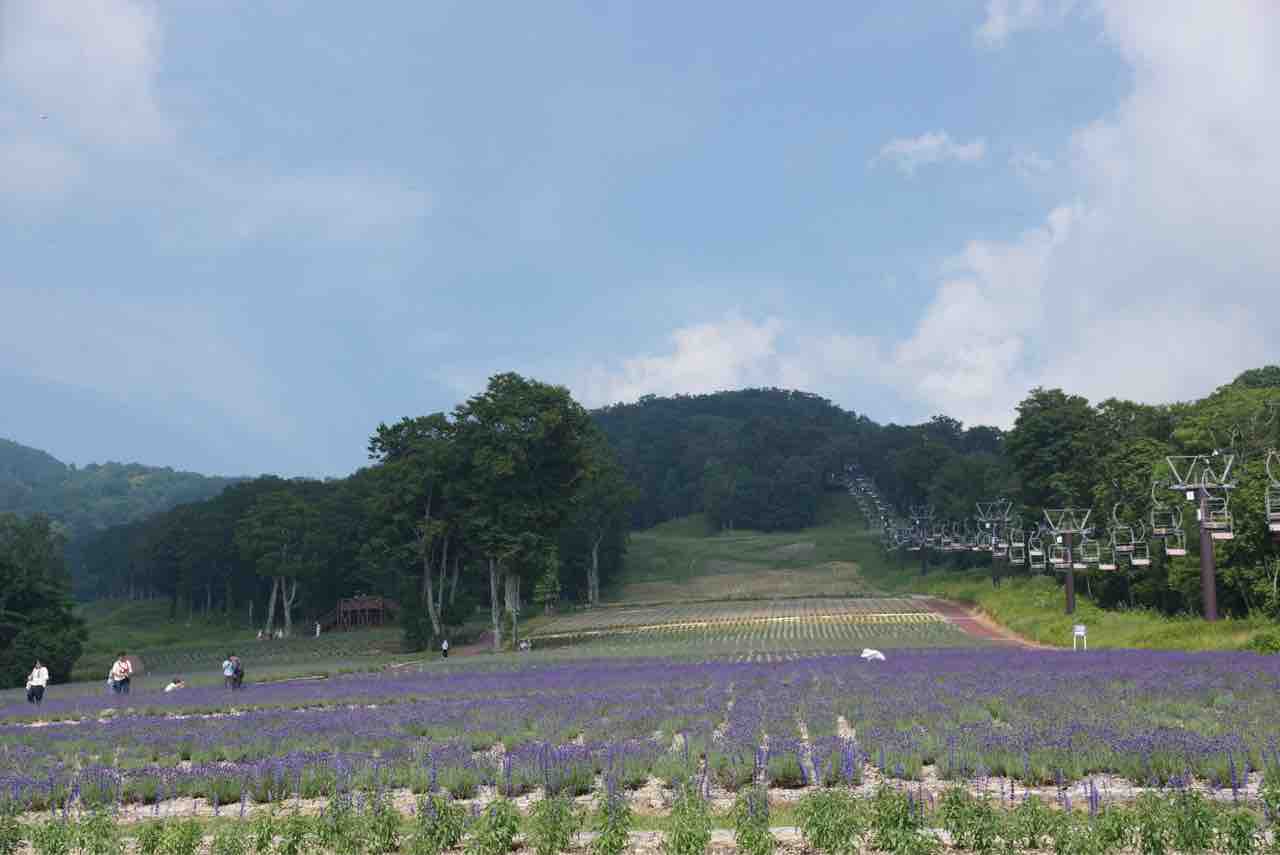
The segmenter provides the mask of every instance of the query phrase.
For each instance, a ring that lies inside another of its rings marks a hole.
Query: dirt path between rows
[[[927,607],[966,634],[974,638],[1030,649],[1048,650],[1057,649],[1026,638],[999,624],[977,609],[953,601],[932,597],[922,597],[918,600]]]

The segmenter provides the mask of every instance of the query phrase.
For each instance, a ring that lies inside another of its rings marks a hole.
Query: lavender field
[[[654,793],[694,776],[719,799],[761,780],[777,795],[815,785],[865,787],[884,781],[924,790],[958,782],[1000,791],[1127,795],[1136,787],[1198,787],[1224,798],[1252,799],[1264,770],[1280,765],[1280,658],[1243,654],[1194,654],[1115,651],[1078,654],[995,648],[894,649],[886,662],[868,663],[853,655],[779,657],[772,662],[677,662],[652,658],[561,661],[529,657],[516,667],[501,659],[451,670],[438,668],[253,687],[233,697],[218,688],[192,689],[180,696],[132,695],[133,709],[104,710],[102,697],[50,701],[43,717],[66,720],[34,727],[17,704],[0,710],[0,792],[29,811],[66,804],[123,806],[136,816],[178,809],[209,814],[254,810],[253,806],[351,792],[447,793],[457,800],[548,793],[583,795],[607,788]]]

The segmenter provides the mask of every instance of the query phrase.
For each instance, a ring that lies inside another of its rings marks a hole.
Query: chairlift
[[[1170,557],[1181,557],[1187,554],[1185,533],[1180,529],[1163,538],[1163,541],[1166,555]]]
[[[1280,452],[1269,449],[1265,464],[1269,482],[1265,493],[1265,508],[1269,531],[1275,534],[1280,534],[1280,480],[1275,473],[1280,470]]]
[[[1008,551],[1008,559],[1011,564],[1022,565],[1026,563],[1027,551],[1025,543],[1015,541],[1010,543]]]
[[[1038,570],[1042,571],[1046,568],[1045,553],[1042,540],[1038,535],[1030,539],[1028,546],[1028,551],[1030,558],[1030,566],[1032,570]]]
[[[1050,562],[1055,569],[1061,570],[1068,568],[1067,551],[1066,547],[1060,544],[1055,544],[1050,547]]]
[[[975,547],[973,547],[974,551],[989,552],[993,552],[993,540],[990,532],[982,532],[977,535]]]
[[[1158,538],[1164,538],[1182,529],[1182,517],[1179,509],[1165,505],[1159,497],[1158,490],[1161,485],[1159,481],[1153,481],[1151,494],[1152,506],[1149,517],[1151,525],[1151,536]]]
[[[1151,564],[1148,543],[1144,540],[1134,542],[1131,553],[1129,553],[1130,563],[1136,567],[1145,567]]]
[[[1116,571],[1118,567],[1115,550],[1111,545],[1098,543],[1098,547],[1099,551],[1098,562],[1099,569],[1105,571]]]
[[[1078,558],[1080,565],[1075,569],[1085,569],[1089,566],[1097,566],[1100,564],[1101,552],[1101,544],[1096,540],[1087,537],[1082,539],[1079,549],[1079,554]]]
[[[1122,522],[1119,517],[1119,510],[1122,504],[1118,503],[1113,506],[1112,517],[1113,524],[1110,530],[1111,545],[1118,556],[1125,556],[1133,552],[1135,541],[1133,527]]]
[[[1212,539],[1217,540],[1230,540],[1234,538],[1233,518],[1229,508],[1229,499],[1227,495],[1219,496],[1209,495],[1205,503],[1206,515],[1201,521],[1202,527],[1210,530]]]

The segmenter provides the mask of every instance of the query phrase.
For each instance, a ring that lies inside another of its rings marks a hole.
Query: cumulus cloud
[[[954,142],[946,131],[930,131],[913,138],[895,138],[884,144],[873,162],[892,162],[904,175],[913,176],[916,170],[923,166],[949,161],[960,162],[976,162],[983,158],[986,150],[985,141],[979,138],[967,143]]]
[[[1096,6],[1104,37],[1133,68],[1132,88],[1110,113],[1075,130],[1062,146],[1070,153],[1061,165],[1067,198],[1031,227],[1008,239],[974,238],[941,266],[933,293],[909,334],[900,339],[862,335],[776,334],[784,325],[703,325],[680,332],[672,355],[630,361],[609,387],[619,398],[664,391],[692,391],[750,382],[807,387],[838,398],[853,384],[874,382],[914,404],[917,417],[943,411],[969,423],[1012,424],[1015,406],[1033,385],[1060,386],[1098,400],[1114,396],[1159,403],[1201,396],[1241,371],[1274,360],[1280,333],[1280,243],[1272,234],[1280,214],[1280,112],[1267,108],[1280,71],[1280,19],[1269,0],[1223,4],[1159,0],[1102,0]],[[1000,39],[1061,12],[1061,5],[990,3],[987,15]],[[718,374],[693,370],[698,364],[724,360]],[[893,151],[946,149],[942,142]],[[727,343],[725,355],[710,343]]]
[[[685,326],[674,330],[669,337],[670,351],[664,354],[636,356],[610,367],[596,369],[576,385],[578,394],[589,404],[598,405],[634,400],[646,394],[667,395],[702,392],[774,383],[779,376],[778,345],[783,326],[777,318],[769,318],[759,322],[731,316],[722,320]]]
[[[23,215],[35,205],[61,202],[81,187],[110,186],[110,195],[155,209],[172,207],[170,221],[185,240],[198,236],[214,244],[272,236],[341,242],[395,235],[400,227],[422,220],[430,211],[430,195],[358,164],[336,164],[330,169],[301,174],[279,172],[264,165],[229,168],[202,150],[199,140],[184,136],[177,110],[165,106],[160,90],[164,40],[162,7],[148,0],[87,0],[75,3],[16,0],[0,4],[0,100],[16,105],[0,115],[0,173],[0,205]],[[179,92],[178,103],[190,100]]]
[[[1134,68],[1133,87],[1114,112],[1075,131],[1069,142],[1072,203],[1049,214],[1044,225],[1009,241],[974,241],[960,255],[967,275],[943,278],[911,337],[893,349],[893,361],[919,401],[970,420],[1009,423],[1012,403],[1031,385],[1060,385],[1098,399],[1115,395],[1156,402],[1198,396],[1244,369],[1268,360],[1266,342],[1280,333],[1275,285],[1280,279],[1280,245],[1268,234],[1280,215],[1280,149],[1268,142],[1280,138],[1280,114],[1264,108],[1267,90],[1280,78],[1280,20],[1266,1],[1227,4],[1107,1],[1096,4],[1106,39]],[[1025,22],[1041,4],[991,4]]]
[[[978,40],[990,46],[1002,45],[1013,33],[1046,26],[1059,21],[1077,4],[1076,0],[987,0],[985,19],[977,31]]]

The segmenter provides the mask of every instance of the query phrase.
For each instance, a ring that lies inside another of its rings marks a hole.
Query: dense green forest
[[[215,495],[239,479],[212,477],[165,468],[112,462],[78,467],[61,462],[48,453],[0,437],[0,513],[13,513],[20,516],[44,515],[54,522],[66,537],[71,563],[76,564],[86,538],[110,527],[138,521],[178,505],[202,500]]]
[[[419,647],[475,612],[479,602],[490,602],[495,645],[514,627],[511,616],[523,605],[548,606],[565,599],[597,600],[602,582],[619,567],[628,529],[627,507],[632,495],[610,448],[588,414],[563,389],[507,374],[494,376],[486,390],[448,412],[377,425],[368,444],[371,464],[346,478],[323,481],[266,477],[232,485],[217,496],[98,533],[84,550],[85,585],[101,597],[166,597],[174,616],[246,610],[263,628],[289,631],[299,618],[324,620],[339,598],[367,592],[399,598],[410,642]]]
[[[368,465],[347,478],[323,481],[264,478],[234,483],[214,495],[148,516],[133,504],[130,521],[106,527],[85,538],[72,567],[79,589],[101,597],[166,598],[175,617],[196,612],[245,615],[265,628],[324,618],[338,598],[365,592],[398,597],[411,643],[422,646],[488,602],[495,644],[516,628],[515,615],[567,601],[593,603],[622,565],[629,530],[702,511],[711,529],[795,530],[812,524],[823,490],[842,489],[851,465],[875,481],[891,524],[901,524],[912,508],[929,506],[935,523],[971,528],[978,503],[1006,497],[1026,531],[1034,531],[1046,507],[1088,507],[1100,532],[1119,521],[1139,531],[1166,500],[1167,455],[1214,453],[1235,459],[1229,498],[1234,538],[1216,543],[1218,599],[1224,613],[1280,615],[1280,556],[1265,514],[1269,489],[1280,508],[1280,486],[1266,472],[1269,451],[1280,447],[1280,367],[1251,370],[1198,401],[1151,406],[1112,398],[1095,404],[1059,389],[1033,389],[1019,405],[1014,427],[1008,432],[937,416],[919,425],[881,425],[814,395],[774,388],[639,400],[587,413],[562,389],[510,374],[494,376],[487,389],[448,413],[411,417],[372,429]],[[1181,519],[1189,554],[1178,558],[1152,548],[1151,564],[1089,574],[1085,586],[1103,606],[1195,614],[1201,607],[1193,507]],[[81,483],[79,474],[45,455],[8,444],[7,484]],[[137,493],[176,501],[180,491],[144,487],[179,474],[139,467]],[[966,550],[934,561],[964,567],[991,557]],[[1007,563],[1003,572],[1030,572],[1028,564]],[[66,535],[45,523],[51,539]]]
[[[947,524],[952,532],[976,531],[976,503],[1008,498],[1015,527],[1031,535],[1044,520],[1045,508],[1089,508],[1093,542],[1104,544],[1115,529],[1150,546],[1150,565],[1121,562],[1115,571],[1091,570],[1083,582],[1101,606],[1113,608],[1147,607],[1168,614],[1201,612],[1197,508],[1168,486],[1174,479],[1166,457],[1204,454],[1221,470],[1230,458],[1229,490],[1214,491],[1217,507],[1230,538],[1213,541],[1218,566],[1216,594],[1220,611],[1238,616],[1250,613],[1280,617],[1280,549],[1268,523],[1268,491],[1272,491],[1272,507],[1280,507],[1280,486],[1266,470],[1270,456],[1274,475],[1280,477],[1280,458],[1269,453],[1280,446],[1280,366],[1249,370],[1201,400],[1154,406],[1111,398],[1096,404],[1058,389],[1034,389],[1018,406],[1014,427],[1008,432],[961,430],[958,424],[942,417],[912,428],[887,427],[868,435],[856,461],[878,487],[897,525],[908,525],[911,508],[930,507],[932,532]],[[961,551],[946,555],[946,562],[962,565],[991,561],[990,554]],[[1150,536],[1159,518],[1180,523],[1163,544]],[[1171,555],[1159,546],[1176,542],[1186,547],[1186,556]],[[1029,562],[1007,566],[1013,572],[1029,572]]]

